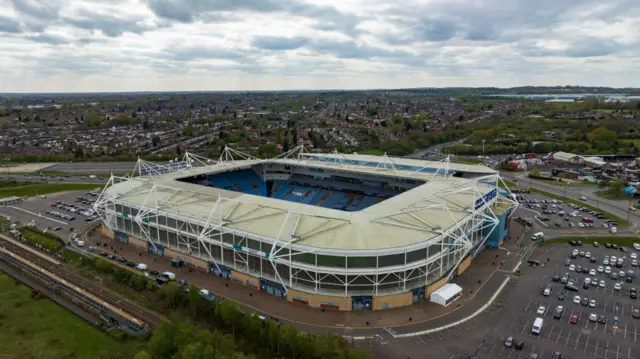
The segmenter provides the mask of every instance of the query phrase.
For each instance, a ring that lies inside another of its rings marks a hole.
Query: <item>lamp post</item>
[[[484,138],[482,141],[482,155],[483,165],[485,162],[485,144],[486,140]]]

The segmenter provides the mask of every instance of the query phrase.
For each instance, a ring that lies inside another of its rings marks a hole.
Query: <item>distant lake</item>
[[[595,98],[602,98],[614,100],[624,100],[629,101],[640,100],[640,96],[631,96],[627,94],[617,94],[595,93],[584,94],[582,93],[568,93],[566,94],[505,94],[487,95],[484,97],[499,97],[503,98],[524,99],[544,100],[553,99],[572,99]]]

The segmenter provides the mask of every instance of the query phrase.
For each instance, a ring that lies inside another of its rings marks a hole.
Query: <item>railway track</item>
[[[156,312],[132,302],[113,291],[104,287],[99,284],[82,277],[68,270],[61,266],[62,262],[55,258],[52,258],[30,247],[0,235],[0,245],[14,253],[34,263],[50,272],[79,287],[93,295],[103,300],[153,328],[167,321],[168,319]]]

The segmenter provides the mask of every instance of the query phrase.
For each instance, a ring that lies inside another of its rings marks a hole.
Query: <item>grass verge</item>
[[[629,200],[630,198],[625,193],[621,193],[613,194],[606,190],[602,190],[604,191],[597,191],[596,194],[603,198],[611,200]]]
[[[640,240],[640,238],[636,237],[624,236],[617,236],[613,235],[611,236],[582,236],[555,238],[556,239],[545,240],[544,245],[551,243],[561,242],[580,241],[585,244],[592,244],[593,242],[597,242],[601,245],[608,243],[615,244],[619,246],[631,247],[635,241],[637,244]]]
[[[27,358],[90,358],[94,359],[111,358],[117,359],[132,358],[136,352],[146,347],[146,343],[136,340],[119,340],[93,327],[81,319],[47,299],[32,300],[32,291],[27,287],[18,283],[4,274],[0,274],[0,341],[4,348],[0,353],[0,359]]]
[[[98,184],[68,183],[46,183],[42,184],[38,184],[19,186],[7,188],[0,188],[0,198],[14,196],[23,197],[40,195],[53,193],[66,191],[87,190],[93,190],[97,188],[101,188],[102,186]]]
[[[528,180],[531,180],[535,182],[547,184],[560,187],[568,186],[569,187],[581,186],[586,187],[597,187],[597,183],[586,182],[584,181],[580,182],[572,181],[559,181],[543,180],[532,178],[528,178]]]
[[[511,188],[515,187],[519,184],[518,183],[508,180],[498,181],[499,184],[498,184],[500,188],[505,188],[505,186],[506,184],[506,187]],[[502,183],[503,181],[504,183],[504,184]]]
[[[611,219],[617,222],[619,228],[629,227],[629,222],[626,220],[585,203],[581,201],[568,198],[561,196],[548,192],[534,188],[530,188],[530,191],[544,195],[551,198],[563,201],[565,203],[572,203],[589,209],[595,211],[602,213],[607,219]]]
[[[59,237],[52,234],[45,234],[39,231],[29,227],[22,227],[22,235],[23,239],[35,245],[37,245],[53,253],[59,252],[64,246]]]

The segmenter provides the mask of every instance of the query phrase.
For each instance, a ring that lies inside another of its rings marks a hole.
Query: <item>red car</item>
[[[578,314],[573,314],[570,319],[570,323],[573,324],[578,324],[579,318]]]

